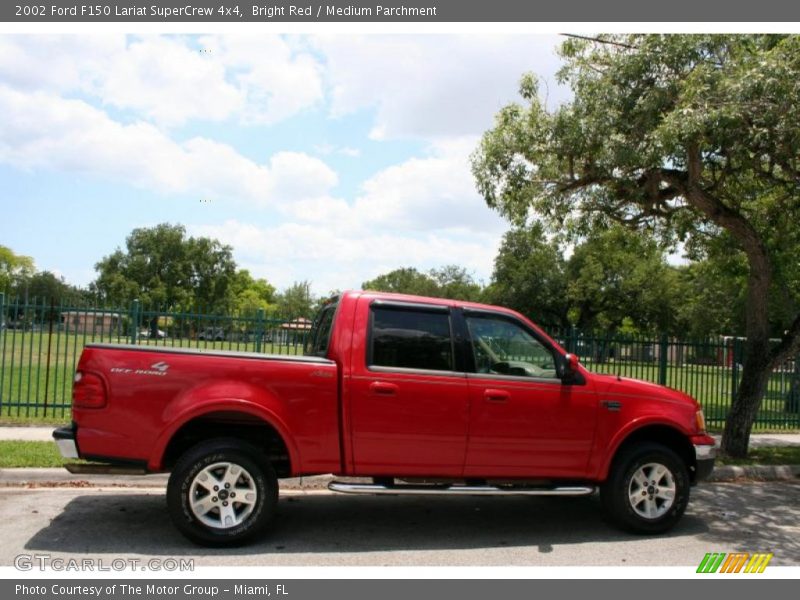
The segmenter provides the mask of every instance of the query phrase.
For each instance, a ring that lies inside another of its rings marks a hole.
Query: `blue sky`
[[[515,99],[520,74],[535,71],[545,82],[549,103],[559,102],[568,93],[555,83],[557,37],[540,35],[338,35],[323,36],[271,35],[202,35],[192,36],[2,35],[0,46],[0,243],[34,258],[38,268],[50,270],[81,286],[94,279],[94,263],[123,244],[131,228],[164,222],[183,223],[191,234],[212,236],[233,247],[237,263],[281,288],[300,280],[310,280],[315,293],[360,286],[363,281],[394,268],[409,266],[424,270],[450,263],[463,264],[476,278],[488,281],[499,240],[507,225],[485,205],[474,189],[468,158],[498,109]]]

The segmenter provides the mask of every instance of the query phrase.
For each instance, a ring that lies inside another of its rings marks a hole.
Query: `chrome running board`
[[[494,495],[560,496],[585,496],[593,494],[596,488],[587,486],[570,486],[549,488],[523,487],[472,486],[468,485],[388,485],[360,483],[350,483],[333,481],[327,486],[331,491],[350,494],[407,495],[467,495],[471,496]]]

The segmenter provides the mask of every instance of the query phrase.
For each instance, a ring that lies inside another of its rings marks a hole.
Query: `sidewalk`
[[[0,426],[0,440],[33,441],[53,441],[52,432],[57,427],[52,425],[42,426],[16,426],[11,425],[7,426]]]
[[[752,434],[750,438],[750,448],[755,448],[777,446],[800,446],[800,433],[771,433],[767,434]],[[712,434],[716,441],[718,447],[722,438],[721,434]]]

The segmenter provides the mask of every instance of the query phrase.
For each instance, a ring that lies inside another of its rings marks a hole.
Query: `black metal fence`
[[[305,340],[311,325],[308,319],[279,320],[267,318],[263,310],[240,314],[220,315],[201,312],[172,312],[142,307],[136,300],[126,309],[66,305],[52,301],[9,299],[0,294],[0,415],[28,419],[44,417],[69,417],[72,379],[81,353],[86,344],[95,342],[145,345],[278,354],[302,354]]]
[[[9,299],[0,294],[0,416],[34,419],[44,417],[69,418],[72,377],[84,345],[93,342],[127,343],[160,346],[217,349],[278,354],[301,354],[311,323],[305,318],[282,320],[267,318],[263,310],[247,314],[215,315],[201,311],[173,312],[142,307],[135,301],[125,309],[66,305],[52,301]],[[700,340],[681,340],[662,335],[658,337],[590,334],[572,330],[552,332],[563,347],[579,356],[583,364],[592,371],[642,379],[681,390],[695,397],[702,404],[709,426],[721,428],[740,378],[743,359],[743,339],[723,336]],[[800,360],[792,359],[773,371],[756,422],[758,429],[800,429]]]
[[[573,329],[555,333],[554,337],[569,351],[578,355],[585,366],[592,371],[645,380],[683,391],[697,399],[703,407],[707,423],[714,427],[722,427],[740,380],[744,358],[744,338],[728,336],[718,336],[700,340],[683,340],[663,335],[655,337],[622,335],[587,335]],[[781,365],[771,373],[766,393],[756,419],[756,427],[760,429],[800,429],[800,360],[795,356]]]

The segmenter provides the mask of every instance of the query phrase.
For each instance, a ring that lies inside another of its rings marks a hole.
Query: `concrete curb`
[[[74,475],[61,468],[17,468],[15,469],[0,469],[0,487],[54,487],[87,488],[117,487],[132,488],[157,488],[166,486],[169,474],[155,474],[139,476],[109,475]],[[742,466],[722,465],[716,467],[707,481],[716,482],[759,481],[786,481],[800,478],[800,465],[786,465],[774,466],[760,465]],[[334,478],[333,474],[317,476],[285,479],[280,480],[280,489],[285,490],[324,490]],[[355,481],[359,478],[339,478]]]
[[[800,478],[800,465],[750,465],[746,466],[724,465],[720,465],[715,467],[707,481],[719,482],[743,480],[772,481],[789,480]]]

